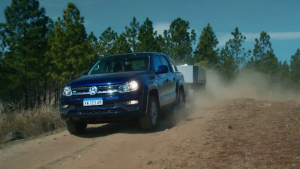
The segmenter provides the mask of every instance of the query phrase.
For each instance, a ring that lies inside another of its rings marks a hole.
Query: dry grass
[[[2,107],[2,111],[0,113],[0,138],[9,133],[15,131],[17,131],[21,133],[26,137],[34,136],[39,135],[45,132],[51,131],[64,126],[64,124],[60,117],[59,111],[57,107],[47,106],[49,105],[44,105],[37,108],[30,110],[16,110],[12,112],[8,111],[5,111],[6,109]]]

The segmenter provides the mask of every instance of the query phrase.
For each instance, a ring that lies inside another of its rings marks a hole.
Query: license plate
[[[103,99],[101,98],[92,98],[90,99],[84,99],[83,102],[83,106],[92,106],[99,105],[103,105]]]

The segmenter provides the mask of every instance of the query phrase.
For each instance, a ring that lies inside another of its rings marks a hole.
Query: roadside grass
[[[25,138],[29,138],[28,137],[40,135],[46,132],[54,131],[55,130],[65,126],[63,122],[60,118],[59,111],[58,107],[46,105],[42,105],[42,106],[29,110],[16,109],[16,110],[12,112],[8,109],[4,107],[0,112],[0,139],[4,137],[8,133],[17,131],[23,134]]]

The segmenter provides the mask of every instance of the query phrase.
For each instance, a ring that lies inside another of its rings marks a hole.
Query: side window
[[[163,64],[164,65],[168,66],[169,72],[171,70],[170,65],[168,63],[167,59],[163,56],[161,56],[161,57]]]
[[[171,64],[175,73],[175,70],[177,72],[178,71],[176,66],[172,61]]]
[[[160,65],[162,65],[160,58],[158,56],[154,56],[153,61],[154,65],[154,69],[157,70]]]

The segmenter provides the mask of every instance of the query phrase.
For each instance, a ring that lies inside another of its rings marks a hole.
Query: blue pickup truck
[[[65,121],[68,131],[72,134],[78,134],[82,133],[86,130],[87,124],[121,122],[129,120],[138,120],[143,130],[156,130],[162,110],[177,110],[183,108],[185,104],[186,89],[185,88],[183,75],[177,69],[176,65],[166,54],[149,52],[150,53],[134,53],[109,56],[99,59],[91,68],[88,72],[82,73],[81,77],[65,85],[62,90],[60,109],[61,118]]]

